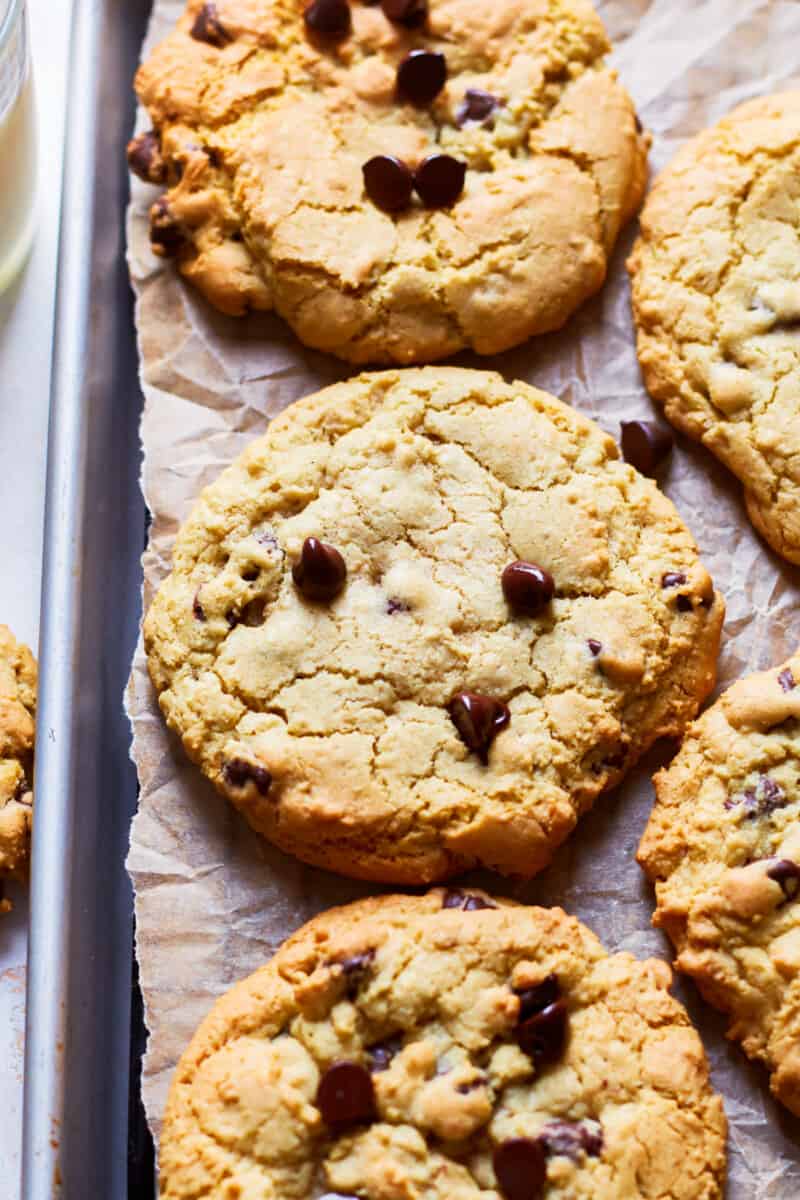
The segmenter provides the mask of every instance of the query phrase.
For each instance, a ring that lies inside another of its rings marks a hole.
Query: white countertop
[[[0,619],[36,651],[38,635],[51,345],[60,199],[63,128],[72,0],[28,0],[40,129],[39,228],[31,257],[22,276],[0,299],[0,555]],[[15,1200],[19,1193],[19,1164],[21,1132],[27,901],[24,889],[9,890],[15,905],[12,915],[0,918],[0,1095],[3,1099],[3,1118],[0,1123],[0,1191],[4,1200]],[[8,165],[0,163],[0,186]]]

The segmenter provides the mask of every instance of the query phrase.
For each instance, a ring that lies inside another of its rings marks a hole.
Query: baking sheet
[[[156,1136],[173,1065],[216,997],[267,959],[286,935],[322,908],[365,894],[371,888],[302,866],[262,842],[188,762],[159,716],[140,646],[127,695],[142,793],[128,863],[137,893],[138,948],[150,1038],[143,1085],[147,1110]],[[154,519],[145,560],[145,606],[167,569],[172,538],[198,492],[289,402],[352,372],[344,364],[303,349],[280,320],[264,316],[237,322],[215,313],[149,252],[145,214],[154,190],[136,185],[130,225],[130,258],[135,287],[145,396],[143,488]],[[616,45],[614,60],[654,138],[650,167],[659,170],[683,140],[751,96],[790,85],[800,36],[800,4],[778,0],[612,0],[598,5]],[[690,526],[728,607],[720,671],[720,686],[751,670],[780,661],[800,643],[800,573],[772,555],[752,532],[735,482],[707,452],[682,440],[662,483]],[[666,755],[662,746],[611,796],[599,802],[543,875],[521,887],[491,876],[488,886],[526,901],[560,904],[589,923],[609,948],[670,957],[666,941],[649,927],[653,900],[633,857],[653,799],[649,776]],[[629,230],[617,251],[605,291],[573,318],[566,330],[491,360],[459,356],[458,363],[494,369],[545,388],[584,411],[617,437],[620,420],[653,413],[636,365],[624,261],[634,233]],[[731,1123],[730,1200],[787,1200],[800,1194],[800,1123],[771,1101],[766,1075],[723,1039],[724,1021],[699,1001],[691,985],[675,987],[700,1028]],[[150,39],[164,35],[183,7],[179,0],[157,0]]]

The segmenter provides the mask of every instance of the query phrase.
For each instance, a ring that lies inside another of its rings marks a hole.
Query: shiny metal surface
[[[133,121],[131,82],[149,8],[148,0],[75,0],[51,401],[45,533],[30,954],[28,977],[22,1188],[23,1199],[119,1200],[126,1195],[132,900],[124,865],[129,822],[136,801],[136,779],[128,757],[129,733],[121,698],[137,630],[144,513],[138,486],[140,399],[130,297],[124,258],[124,210],[128,192],[124,145]]]

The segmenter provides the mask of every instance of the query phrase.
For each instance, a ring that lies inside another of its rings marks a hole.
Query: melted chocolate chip
[[[676,608],[681,612],[688,612],[692,611],[692,602],[691,597],[685,594],[679,594],[676,598]]]
[[[381,0],[381,5],[384,15],[394,23],[401,24],[409,28],[419,27],[425,21],[427,14],[427,0]]]
[[[331,601],[343,590],[347,574],[346,564],[340,553],[332,546],[328,545],[313,537],[304,540],[300,558],[292,567],[292,574],[295,585],[305,598],[317,601]]]
[[[588,647],[593,657],[597,657],[601,652],[603,647],[601,642],[593,638],[588,638],[587,643]]]
[[[157,184],[165,184],[167,177],[167,169],[166,164],[161,154],[159,138],[155,131],[151,130],[142,133],[133,138],[127,145],[127,159],[130,169],[140,178],[146,182]]]
[[[457,124],[462,127],[467,124],[480,124],[490,127],[494,124],[493,116],[500,103],[499,99],[490,93],[476,88],[466,89],[464,99],[457,109],[456,116]]]
[[[394,597],[390,597],[387,602],[386,607],[386,611],[388,615],[393,615],[410,611],[409,606],[404,602]]]
[[[425,206],[433,208],[449,207],[457,200],[463,191],[466,174],[466,164],[446,154],[435,154],[425,158],[414,174],[414,185]]]
[[[794,899],[800,889],[800,865],[791,860],[785,859],[773,860],[767,871],[768,877],[780,885],[787,899]]]
[[[237,757],[225,763],[223,770],[223,776],[226,783],[230,786],[236,788],[244,788],[248,783],[252,783],[261,795],[266,796],[272,784],[272,775],[266,768]]]
[[[408,207],[411,201],[414,183],[413,174],[407,165],[395,157],[384,155],[378,155],[367,161],[362,167],[365,189],[369,198],[381,210],[392,213],[402,211]]]
[[[796,681],[790,668],[785,668],[778,676],[778,682],[782,690],[787,693],[796,687]]]
[[[205,613],[199,598],[199,594],[200,590],[199,587],[194,596],[192,608],[194,618],[201,622],[206,622],[206,617]]]
[[[561,989],[557,978],[554,974],[550,974],[541,982],[532,987],[516,991],[520,1004],[518,1024],[524,1022],[532,1016],[555,1003],[561,996]]]
[[[355,997],[361,984],[373,963],[375,952],[373,948],[343,960],[339,963],[341,967],[346,980],[346,988],[347,994],[351,999]]]
[[[162,196],[155,202],[150,212],[150,239],[154,249],[160,252],[163,256],[170,257],[176,256],[185,244],[186,240],[185,232],[181,224],[175,217],[170,208],[166,197]]]
[[[502,574],[502,588],[509,606],[515,611],[530,616],[538,615],[551,601],[555,591],[555,583],[553,577],[548,571],[534,563],[526,561],[516,561],[506,566]]]
[[[557,1060],[563,1052],[567,1035],[568,1013],[566,1003],[562,1000],[557,1000],[518,1025],[515,1031],[517,1041],[523,1051],[531,1057],[537,1067],[547,1065]]]
[[[448,712],[462,740],[468,748],[476,753],[485,766],[488,762],[488,751],[497,734],[509,724],[510,712],[506,705],[494,698],[477,693],[463,692],[453,697],[448,706]]]
[[[339,40],[347,37],[351,29],[351,15],[349,5],[346,0],[313,0],[304,11],[304,22],[309,31],[328,40]]]
[[[332,1064],[323,1074],[317,1090],[316,1103],[328,1128],[338,1131],[357,1124],[371,1122],[377,1115],[373,1082],[369,1071],[358,1063],[343,1060]]]
[[[443,898],[442,907],[446,909],[459,909],[463,911],[476,911],[486,909],[493,909],[497,907],[493,902],[473,893],[467,893],[457,890],[448,890]]]
[[[200,11],[190,31],[193,38],[219,48],[227,44],[231,39],[219,20],[216,4],[207,2]]]
[[[753,819],[763,816],[768,816],[788,802],[783,790],[779,784],[766,775],[760,775],[755,785],[746,789],[739,795],[727,798],[724,803],[724,807],[729,810],[742,804],[747,819]]]
[[[686,584],[687,578],[683,572],[667,572],[662,575],[661,580],[661,586],[665,589],[676,587]]]
[[[603,1137],[602,1130],[594,1130],[582,1122],[571,1122],[555,1120],[546,1124],[540,1131],[538,1136],[547,1156],[565,1156],[577,1163],[583,1154],[595,1157],[599,1156],[603,1148]]]
[[[399,95],[404,99],[419,107],[425,107],[431,104],[444,86],[447,78],[447,66],[444,53],[417,49],[411,51],[400,63],[397,73],[397,86]]]
[[[621,422],[621,444],[624,460],[646,475],[652,475],[673,449],[674,440],[670,431],[658,423],[643,421]]]
[[[367,1051],[370,1061],[370,1068],[373,1073],[379,1073],[389,1068],[393,1058],[401,1051],[403,1044],[402,1037],[398,1035],[369,1047]]]
[[[509,1200],[538,1200],[542,1196],[546,1177],[546,1165],[544,1149],[538,1140],[527,1138],[514,1138],[501,1143],[495,1150],[493,1156],[493,1167],[500,1191]]]

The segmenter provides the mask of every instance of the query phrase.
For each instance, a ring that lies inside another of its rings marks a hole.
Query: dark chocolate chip
[[[351,29],[351,15],[349,5],[346,0],[315,0],[304,9],[304,22],[309,31],[328,40],[339,40],[348,36]]]
[[[775,859],[767,869],[768,877],[780,885],[787,899],[794,899],[800,889],[800,865],[791,860],[785,859]]]
[[[381,0],[381,5],[384,15],[394,23],[401,24],[409,28],[414,28],[424,23],[427,15],[427,0]]]
[[[683,572],[667,572],[662,575],[661,580],[661,584],[662,588],[667,589],[686,584],[687,578]]]
[[[227,44],[231,39],[219,20],[216,4],[207,2],[200,11],[190,31],[193,38],[219,48]]]
[[[323,1074],[317,1090],[316,1103],[326,1124],[333,1130],[341,1130],[357,1124],[371,1122],[377,1116],[373,1081],[368,1069],[354,1062],[344,1060],[332,1064]]]
[[[676,606],[679,612],[691,612],[693,607],[691,597],[684,594],[679,594],[676,598]]]
[[[785,668],[778,676],[778,681],[782,690],[787,693],[796,687],[796,681],[790,668]]]
[[[127,160],[130,168],[135,174],[146,182],[157,184],[165,184],[167,177],[167,169],[165,161],[161,154],[159,138],[155,131],[151,130],[142,133],[133,138],[127,145]]]
[[[506,705],[494,698],[477,693],[463,692],[453,697],[448,706],[448,712],[462,740],[469,750],[476,752],[483,763],[487,765],[489,748],[497,735],[510,722],[510,712]]]
[[[463,191],[466,172],[466,164],[446,154],[435,154],[424,159],[414,174],[414,185],[424,204],[432,208],[449,207],[456,201]]]
[[[374,959],[375,952],[373,948],[343,960],[339,963],[346,979],[347,993],[350,998],[354,998],[360,986],[368,972]]]
[[[488,126],[493,125],[493,116],[496,109],[501,105],[497,97],[483,90],[475,88],[466,89],[464,99],[457,109],[456,116],[457,124],[462,127],[467,124],[482,124]]]
[[[746,815],[750,819],[754,819],[760,816],[768,816],[785,805],[787,801],[784,791],[776,782],[766,775],[760,775],[755,786],[745,789],[743,793],[727,798],[724,803],[724,807],[729,810],[742,804]]]
[[[552,575],[545,569],[531,562],[525,561],[516,561],[506,566],[502,574],[502,588],[507,602],[513,610],[530,616],[537,615],[551,602],[555,591],[555,583]]]
[[[547,1156],[565,1156],[576,1162],[585,1154],[596,1158],[601,1154],[603,1146],[603,1137],[602,1130],[594,1130],[582,1122],[569,1122],[555,1119],[542,1127],[538,1136]]]
[[[535,1014],[552,1005],[561,995],[561,989],[557,978],[554,974],[550,974],[541,982],[535,986],[517,991],[520,1003],[518,1023],[523,1022]]]
[[[588,647],[593,657],[597,657],[602,650],[602,643],[596,639],[590,637],[587,641]]]
[[[467,893],[457,890],[447,890],[443,900],[442,907],[446,909],[459,909],[463,911],[476,911],[486,909],[496,909],[496,904],[474,893]]]
[[[515,1030],[516,1039],[522,1050],[531,1057],[537,1066],[547,1065],[557,1060],[563,1051],[566,1040],[568,1015],[566,1003],[562,1000],[557,1000],[518,1025]]]
[[[333,547],[313,537],[304,540],[300,558],[293,566],[292,573],[295,584],[305,598],[317,601],[331,601],[343,590],[347,574],[346,564],[340,553]]]
[[[499,1189],[508,1200],[538,1200],[542,1196],[546,1177],[546,1163],[544,1149],[538,1140],[527,1138],[514,1138],[501,1143],[495,1150],[493,1156],[493,1166]]]
[[[368,1047],[367,1051],[370,1061],[370,1068],[373,1073],[379,1073],[389,1068],[393,1058],[401,1051],[403,1044],[402,1037],[398,1035]]]
[[[160,252],[163,256],[170,257],[176,256],[185,244],[187,239],[182,225],[175,217],[165,196],[161,196],[152,207],[150,213],[150,238],[154,249]]]
[[[261,795],[266,796],[270,789],[272,782],[271,773],[266,768],[237,757],[225,763],[223,770],[223,777],[229,786],[237,788],[244,788],[248,783],[252,783]]]
[[[671,432],[663,426],[654,422],[642,421],[621,422],[621,443],[624,460],[646,475],[652,475],[672,450],[674,442]]]
[[[199,587],[194,596],[192,608],[194,618],[201,622],[206,622],[206,617],[205,613],[199,598],[199,594],[200,590]]]
[[[425,107],[430,105],[443,88],[447,78],[447,65],[445,56],[440,52],[416,49],[411,51],[400,63],[397,73],[397,86],[400,97],[419,107]]]
[[[411,201],[414,183],[413,174],[407,165],[395,157],[384,155],[378,155],[367,161],[362,167],[365,189],[369,198],[379,208],[387,212],[399,212],[407,208]]]
[[[400,612],[406,612],[410,611],[409,606],[404,602],[394,597],[390,597],[387,602],[386,609],[387,614],[394,615]]]

